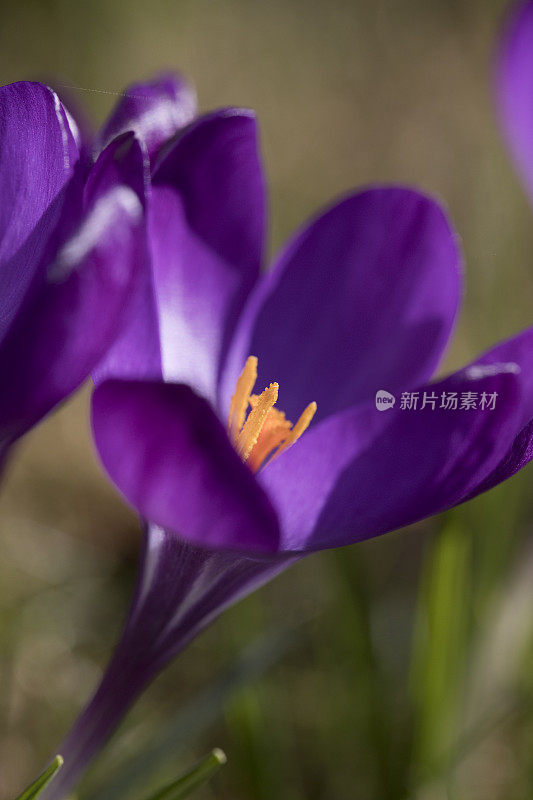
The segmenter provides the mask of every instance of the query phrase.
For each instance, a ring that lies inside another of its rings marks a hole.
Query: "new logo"
[[[394,395],[384,390],[377,390],[375,397],[375,403],[377,410],[381,411],[385,411],[394,407],[395,399]]]

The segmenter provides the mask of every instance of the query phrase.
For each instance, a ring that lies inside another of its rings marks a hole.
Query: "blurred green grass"
[[[146,778],[116,797],[135,798],[178,773],[215,744],[225,748],[230,762],[202,797],[295,800],[441,800],[519,800],[533,796],[533,583],[531,467],[505,485],[450,514],[354,548],[314,556],[230,611],[150,688],[84,786],[81,797],[111,797],[104,786],[124,786],[123,770],[139,752],[147,752]],[[412,182],[444,200],[461,235],[466,259],[465,309],[445,366],[454,367],[494,341],[532,323],[533,217],[501,142],[491,102],[490,81],[494,38],[506,4],[500,0],[360,0],[272,0],[184,0],[68,2],[64,0],[3,1],[0,11],[0,83],[26,78],[52,79],[81,88],[73,94],[98,124],[126,83],[166,68],[180,68],[196,83],[202,109],[229,103],[257,108],[271,196],[271,249],[275,250],[292,229],[331,198],[355,186],[382,181]],[[120,625],[134,577],[138,526],[99,471],[86,426],[88,390],[84,391],[28,437],[14,457],[0,497],[0,796],[11,797],[38,772],[94,686]],[[262,631],[256,656],[246,659],[241,653]],[[284,630],[281,644],[272,632]]]

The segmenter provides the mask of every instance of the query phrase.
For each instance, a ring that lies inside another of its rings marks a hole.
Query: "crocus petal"
[[[519,4],[510,17],[499,50],[496,67],[496,98],[500,119],[507,142],[514,159],[516,166],[531,200],[533,203],[533,2],[529,0]]]
[[[510,478],[529,463],[533,458],[533,420],[526,424],[515,438],[508,452],[501,460],[492,472],[472,490],[466,499],[470,499],[488,490]]]
[[[46,261],[39,266],[39,284],[28,298],[0,348],[0,374],[3,378],[0,396],[0,444],[12,442],[72,391],[84,380],[117,335],[136,273],[145,235],[141,203],[134,188],[116,179],[111,181],[108,174],[109,160],[114,164],[123,160],[130,163],[132,171],[131,184],[138,185],[139,177],[135,175],[135,165],[142,170],[142,158],[137,145],[130,135],[129,142],[116,142],[94,167],[94,174],[87,189],[87,204],[82,221],[74,235],[61,246],[52,265]]]
[[[126,625],[113,657],[93,697],[59,748],[64,758],[64,767],[43,796],[43,800],[57,800],[68,794],[84,768],[101,748],[140,693],[163,667],[227,607],[265,583],[293,563],[295,559],[287,556],[254,557],[227,551],[202,549],[189,544],[172,533],[152,525],[146,531],[136,590]]]
[[[514,439],[508,451],[495,468],[470,494],[468,499],[490,489],[509,478],[525,466],[533,457],[533,328],[529,328],[523,332],[498,345],[483,355],[475,364],[470,367],[470,372],[474,371],[483,374],[483,370],[490,369],[493,364],[515,363],[520,369],[518,376],[521,389],[521,408]]]
[[[105,377],[148,379],[162,377],[169,382],[185,382],[214,403],[220,363],[228,338],[245,295],[258,272],[263,230],[263,189],[254,118],[247,112],[225,110],[198,121],[171,147],[155,176],[146,201],[150,250],[150,261],[136,296],[135,309],[126,328],[95,376],[98,383]]]
[[[101,459],[112,480],[142,516],[163,527],[177,531],[191,541],[204,546],[263,551],[276,551],[279,538],[277,518],[268,499],[248,469],[241,461],[209,404],[183,385],[156,382],[106,381],[97,388],[93,396],[93,433]]]
[[[2,283],[2,294],[0,300],[0,340],[6,334],[16,315],[47,247],[64,205],[64,188],[72,176],[78,157],[78,150],[64,109],[55,93],[42,84],[22,82],[0,87],[0,271]]]
[[[130,300],[124,310],[120,332],[92,373],[94,383],[102,383],[107,377],[153,379],[162,378],[162,373],[158,315],[147,236],[139,244],[136,260],[141,268],[135,270]],[[147,197],[143,161],[144,148],[132,134],[122,134],[113,141],[100,156],[98,164],[103,164],[96,178],[100,185],[105,181],[110,190],[118,183],[128,183],[135,192],[146,214]],[[132,148],[128,158],[121,158],[120,154],[126,148]],[[94,172],[89,177],[88,186],[89,190],[95,177]]]
[[[533,326],[496,345],[477,358],[468,368],[470,374],[482,376],[501,369],[510,364],[514,364],[518,367],[516,371],[519,379],[521,392],[521,410],[518,422],[520,429],[533,418]]]
[[[209,368],[216,373],[218,361],[223,359],[228,340],[246,296],[257,277],[262,259],[265,222],[265,189],[258,149],[258,136],[255,118],[252,112],[236,109],[226,109],[202,118],[189,127],[162,159],[153,179],[154,191],[161,190],[151,227],[151,240],[155,251],[156,271],[165,270],[160,301],[165,303],[165,315],[173,314],[181,319],[180,326],[190,325],[196,331],[199,317],[211,304],[213,311],[205,334],[210,343],[202,357],[209,362]],[[162,349],[169,374],[179,373],[182,368],[181,356],[163,337]],[[191,231],[192,241],[181,250],[179,239],[184,240],[181,218],[183,214]],[[200,302],[190,303],[192,287],[201,283],[204,296]],[[196,256],[202,261],[200,267],[193,256],[200,249],[204,251]],[[172,225],[181,231],[172,236]],[[171,312],[174,300],[177,308]],[[210,265],[206,263],[210,253]]]
[[[459,256],[455,234],[438,203],[413,190],[395,187],[371,189],[344,199],[300,231],[278,259],[272,271],[259,284],[246,309],[237,332],[223,380],[223,406],[227,407],[236,379],[249,353],[259,357],[258,389],[276,380],[280,386],[280,405],[294,421],[310,400],[318,403],[318,419],[370,399],[380,387],[394,391],[426,381],[435,369],[452,329],[460,296]]]
[[[133,131],[145,145],[151,162],[155,161],[160,148],[168,140],[193,120],[197,111],[197,101],[195,91],[183,77],[177,74],[165,74],[152,81],[134,84],[128,87],[105,124],[97,139],[97,151],[102,150],[111,140],[125,132]]]
[[[66,113],[70,128],[79,152],[79,157],[86,177],[93,163],[93,154],[95,134],[93,125],[83,105],[84,90],[78,87],[52,80],[49,85],[57,94]]]
[[[369,405],[333,416],[308,431],[297,444],[260,473],[260,481],[277,507],[282,531],[282,548],[289,550],[312,550],[355,542],[398,528],[462,502],[497,466],[513,442],[520,417],[520,386],[515,365],[500,366],[500,371],[493,370],[484,376],[464,370],[442,381],[419,389],[418,410],[397,408],[383,412]],[[463,392],[496,394],[496,408],[445,409],[440,407],[443,392],[457,392],[460,399]],[[424,392],[436,398],[436,408],[429,404],[421,408]]]
[[[167,382],[183,382],[215,404],[216,398],[218,367],[222,344],[222,337],[228,318],[228,310],[241,286],[238,273],[189,228],[180,194],[168,187],[153,186],[149,207],[149,227],[154,294],[157,310],[162,374]]]

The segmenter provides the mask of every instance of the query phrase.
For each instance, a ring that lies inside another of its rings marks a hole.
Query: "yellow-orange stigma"
[[[228,419],[228,433],[237,451],[244,462],[255,472],[261,467],[271,462],[298,440],[309,426],[317,410],[317,405],[314,401],[308,405],[294,426],[286,418],[284,413],[275,408],[278,397],[279,385],[273,382],[259,395],[251,394],[257,379],[257,367],[258,361],[255,356],[249,356],[239,378],[231,401]]]

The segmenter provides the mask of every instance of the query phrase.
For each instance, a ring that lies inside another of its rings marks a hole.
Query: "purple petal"
[[[492,471],[505,455],[514,439],[521,413],[519,379],[510,366],[508,370],[479,377],[465,370],[442,381],[418,389],[421,403],[424,391],[436,394],[438,403],[414,410],[400,409],[399,398],[395,409],[382,412],[369,405],[331,417],[308,431],[296,445],[260,474],[260,481],[278,509],[282,532],[282,549],[305,550],[343,545],[375,536],[439,512],[464,500]],[[479,400],[482,393],[498,393],[494,410],[485,409],[453,410],[440,408],[442,392],[476,392]]]
[[[195,91],[182,76],[175,74],[161,75],[151,82],[138,83],[130,86],[119,101],[99,135],[97,142],[97,151],[101,151],[111,140],[125,132],[133,131],[145,145],[151,162],[154,162],[162,145],[193,120],[197,112],[197,104]]]
[[[235,109],[226,109],[201,118],[190,127],[163,158],[154,176],[154,184],[165,198],[156,209],[150,234],[157,256],[171,264],[177,263],[175,285],[170,285],[172,269],[169,265],[162,293],[167,293],[165,304],[170,308],[174,298],[187,298],[194,285],[203,282],[205,308],[213,304],[212,320],[206,336],[219,339],[217,358],[223,358],[228,340],[246,296],[257,278],[263,254],[265,219],[265,188],[258,148],[257,126],[253,112]],[[174,243],[164,246],[173,224],[181,229],[183,213],[193,235],[192,252],[182,259]],[[209,255],[211,250],[211,262],[205,282],[200,274]],[[187,310],[178,302],[177,314],[185,315]],[[193,251],[203,248],[204,253],[198,253],[199,264]],[[169,371],[180,368],[179,359]],[[196,316],[196,309],[191,309],[191,316]],[[194,329],[197,323],[193,318],[192,324]],[[190,324],[184,315],[184,324]],[[171,199],[174,192],[179,198]]]
[[[469,497],[473,497],[493,487],[507,479],[524,467],[533,457],[533,327],[500,344],[482,356],[470,370],[479,366],[482,370],[486,365],[511,363],[515,363],[520,369],[519,379],[521,391],[521,408],[514,440],[508,451],[490,475],[486,478],[470,493]]]
[[[93,162],[93,145],[95,136],[92,122],[87,114],[82,102],[84,91],[77,87],[52,80],[49,84],[59,97],[67,116],[70,128],[78,149],[85,173],[87,174]]]
[[[59,749],[65,759],[64,767],[43,796],[43,800],[53,800],[67,795],[85,767],[100,749],[138,696],[159,670],[225,609],[272,578],[294,562],[294,558],[280,556],[255,558],[231,552],[197,548],[181,540],[172,533],[151,525],[146,532],[136,592],[125,629],[114,655],[95,694]]]
[[[493,347],[474,361],[469,368],[470,373],[482,375],[487,372],[487,367],[489,373],[511,364],[516,365],[519,376],[521,395],[521,413],[519,419],[520,428],[533,418],[533,326]]]
[[[84,380],[117,335],[132,287],[145,236],[141,204],[134,188],[119,181],[118,173],[128,171],[125,167],[114,172],[114,179],[110,181],[110,164],[129,162],[133,187],[142,181],[142,155],[136,142],[130,136],[129,141],[115,142],[94,167],[94,174],[87,188],[86,212],[76,233],[60,247],[53,264],[43,261],[38,270],[39,278],[0,348],[0,374],[3,378],[0,396],[0,443],[11,442],[62,400]]]
[[[151,379],[163,376],[168,382],[185,382],[214,402],[220,362],[223,358],[226,344],[245,296],[256,277],[259,268],[263,231],[263,184],[258,156],[255,121],[248,112],[224,111],[198,121],[174,145],[162,162],[147,200],[151,263],[138,294],[135,313],[120,340],[110,353],[97,379],[104,377]]]
[[[0,271],[2,282],[2,295],[0,301],[0,340],[4,337],[17,314],[25,294],[28,290],[62,212],[65,197],[64,188],[71,178],[78,158],[78,150],[65,112],[56,94],[42,84],[23,82],[0,87],[0,184],[1,188],[0,211]]]
[[[526,424],[515,438],[510,448],[506,454],[491,473],[476,487],[470,493],[466,499],[470,499],[490,489],[511,477],[528,464],[533,458],[533,420]]]
[[[223,334],[227,323],[228,311],[241,287],[238,274],[194,233],[187,224],[182,199],[178,193],[169,187],[155,186],[150,197],[149,224],[154,291],[157,313],[161,354],[162,372],[166,381],[186,383],[203,396],[215,403],[219,361],[221,354]]]
[[[241,461],[208,403],[196,396],[187,386],[157,382],[107,381],[97,388],[93,397],[93,433],[102,462],[116,485],[142,516],[163,527],[177,531],[189,540],[203,546],[262,551],[276,551],[279,538],[277,519],[268,499],[249,470]]]
[[[154,292],[153,275],[147,237],[145,242],[144,236],[135,257],[140,268],[135,270],[131,296],[122,316],[120,332],[92,374],[93,380],[98,384],[109,377],[126,378],[159,379],[162,375],[158,309]],[[117,157],[122,148],[131,146],[133,134],[124,134],[113,141],[102,154],[99,160],[104,166],[98,173],[98,183],[106,182],[111,190],[116,183],[129,183],[141,202],[146,213],[146,188],[144,180],[143,158],[141,148],[136,144],[129,159]],[[90,188],[93,175],[87,184]]]
[[[518,172],[524,183],[530,199],[533,203],[533,1],[527,0],[516,7],[508,22],[501,42],[496,65],[496,100],[501,123],[509,148],[513,156]]]
[[[244,109],[227,108],[202,117],[189,127],[162,159],[154,176],[154,184],[168,186],[179,191],[183,197],[190,226],[208,245],[231,265],[245,273],[251,272],[254,279],[260,267],[263,253],[265,220],[265,187],[258,147],[258,132],[254,112]]]
[[[460,293],[459,256],[455,234],[438,203],[416,192],[405,188],[381,188],[368,190],[343,200],[299,232],[258,287],[244,313],[223,379],[223,407],[227,406],[237,377],[248,354],[259,356],[259,389],[276,380],[280,386],[280,405],[294,421],[308,403],[316,400],[320,418],[369,400],[382,386],[394,391],[425,381],[436,367],[454,324]]]

